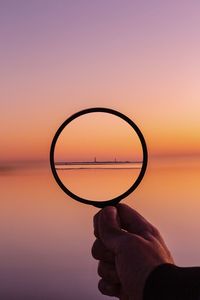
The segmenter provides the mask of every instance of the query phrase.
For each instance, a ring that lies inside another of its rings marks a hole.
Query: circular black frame
[[[143,135],[140,130],[134,122],[125,115],[115,110],[107,108],[99,107],[91,108],[82,110],[74,114],[67,119],[62,124],[58,129],[52,141],[50,149],[50,163],[52,172],[54,177],[56,181],[60,187],[67,195],[76,200],[82,203],[92,205],[99,208],[102,208],[108,205],[114,206],[131,193],[135,190],[143,178],[147,167],[148,157],[148,153],[146,143]],[[119,117],[128,123],[133,129],[137,134],[139,138],[142,145],[143,155],[143,162],[141,170],[139,175],[137,179],[131,187],[127,191],[120,195],[110,200],[102,201],[95,201],[82,198],[73,193],[69,190],[66,187],[62,182],[57,174],[54,162],[54,154],[55,146],[59,136],[62,131],[70,122],[79,117],[86,114],[95,112],[102,112],[112,114]]]

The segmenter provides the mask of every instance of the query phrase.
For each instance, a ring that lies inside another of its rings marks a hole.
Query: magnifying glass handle
[[[92,205],[95,207],[102,209],[103,208],[107,206],[115,206],[121,201],[119,200],[110,200],[106,201],[93,201]]]

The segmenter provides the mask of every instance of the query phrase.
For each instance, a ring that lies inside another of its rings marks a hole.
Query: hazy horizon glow
[[[199,120],[200,102],[199,78],[200,74],[200,37],[199,33],[200,23],[199,13],[200,9],[200,1],[173,1],[161,2],[154,0],[150,2],[128,1],[124,3],[120,1],[45,1],[31,1],[25,2],[20,0],[16,2],[5,1],[1,3],[0,15],[1,53],[0,57],[1,69],[0,73],[1,87],[1,161],[18,160],[48,160],[51,141],[55,132],[62,122],[72,114],[84,108],[99,106],[114,108],[129,116],[141,129],[147,141],[149,151],[152,156],[187,155],[200,155],[200,124]]]

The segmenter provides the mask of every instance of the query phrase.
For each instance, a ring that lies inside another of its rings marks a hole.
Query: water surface
[[[0,258],[0,298],[6,300],[42,300],[46,300],[109,299],[99,294],[97,287],[98,277],[96,273],[97,264],[91,257],[90,250],[94,239],[93,235],[92,218],[98,209],[77,203],[64,194],[57,185],[48,166],[33,166],[28,168],[2,168],[0,173],[1,191],[0,214],[0,233],[1,237],[0,244],[1,253]],[[200,226],[200,189],[199,185],[200,173],[200,163],[198,159],[194,160],[182,160],[150,161],[150,165],[143,181],[134,193],[127,198],[124,202],[135,208],[160,229],[178,265],[200,265],[200,240],[199,236]]]
[[[91,163],[89,164],[78,164],[56,165],[57,173],[60,179],[65,186],[72,192],[78,196],[85,199],[97,201],[110,200],[124,193],[134,184],[138,177],[141,170],[142,164],[140,163],[100,163],[95,164]]]

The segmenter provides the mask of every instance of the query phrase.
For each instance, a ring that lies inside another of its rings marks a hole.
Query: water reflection
[[[48,167],[35,169],[25,168],[5,173],[1,172],[0,232],[1,236],[1,254],[0,258],[1,266],[0,272],[1,280],[0,293],[1,299],[7,300],[24,299],[35,300],[46,299],[50,300],[79,299],[108,299],[98,293],[97,286],[96,263],[91,257],[90,250],[93,240],[92,216],[99,210],[93,207],[81,204],[67,197],[58,187]],[[152,162],[144,179],[135,191],[125,202],[134,207],[159,228],[179,265],[193,265],[200,264],[200,239],[198,239],[200,227],[199,217],[200,205],[199,201],[200,197],[199,179],[200,173],[200,165],[199,160],[170,161]]]
[[[87,199],[98,201],[110,200],[122,194],[128,190],[134,183],[137,179],[141,170],[141,163],[134,164],[133,162],[129,164],[112,165],[102,164],[97,166],[91,165],[82,165],[58,166],[57,171],[58,175],[63,184],[72,192],[78,196],[82,198]]]

